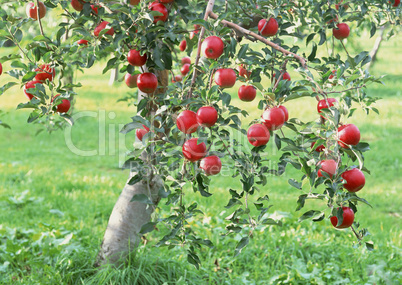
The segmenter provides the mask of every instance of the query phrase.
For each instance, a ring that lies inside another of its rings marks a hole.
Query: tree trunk
[[[148,185],[148,181],[141,181],[133,185],[129,185],[128,182],[136,173],[131,172],[128,180],[112,211],[98,257],[97,265],[108,264],[118,265],[125,261],[127,255],[137,247],[141,239],[140,231],[143,225],[149,222],[155,206],[158,204],[159,199],[158,194],[159,190],[163,185],[162,179],[158,176],[154,176]],[[149,197],[153,201],[154,205],[150,205],[135,201],[130,202],[134,195],[143,194]]]
[[[151,221],[151,216],[160,199],[158,194],[161,187],[163,187],[163,181],[159,176],[151,174],[145,179],[133,185],[128,184],[129,180],[137,173],[131,172],[128,180],[112,211],[97,260],[95,265],[99,266],[105,264],[109,264],[118,265],[124,262],[129,253],[133,251],[138,245],[142,235],[140,232],[142,226]],[[168,70],[154,72],[158,79],[158,83],[159,87],[155,93],[164,93],[168,84]],[[137,194],[144,194],[154,203],[151,205],[135,201],[131,203],[131,199]],[[145,152],[143,152],[141,158],[145,167],[147,167],[146,161],[153,163],[152,159],[147,159]],[[152,95],[138,91],[138,100],[141,100],[143,97]],[[150,106],[150,118],[156,110],[158,106]],[[146,66],[142,66],[144,70],[147,71]]]
[[[111,71],[109,82],[109,84],[111,87],[114,83],[114,82],[118,80],[119,70],[119,69],[117,66],[115,69],[114,67]]]
[[[373,65],[376,60],[376,57],[382,41],[383,40],[383,36],[385,28],[385,26],[382,26],[380,31],[380,35],[378,36],[376,40],[373,48],[371,52],[370,51],[371,60],[368,65],[367,68],[368,69]]]

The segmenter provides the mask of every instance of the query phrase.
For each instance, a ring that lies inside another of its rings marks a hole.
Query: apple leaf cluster
[[[127,75],[126,85],[146,93],[138,101],[131,95],[138,112],[122,130],[122,134],[138,129],[138,142],[124,166],[137,173],[128,183],[150,182],[149,175],[158,175],[166,182],[158,194],[171,209],[170,213],[144,225],[142,234],[152,231],[157,224],[167,229],[158,246],[186,245],[188,261],[196,266],[201,262],[196,251],[203,246],[213,246],[204,233],[196,232],[189,221],[202,213],[195,204],[185,200],[185,193],[190,187],[204,197],[213,196],[214,175],[229,163],[233,177],[240,177],[241,189],[228,188],[227,217],[227,235],[240,235],[240,240],[235,250],[236,255],[248,244],[253,232],[282,222],[268,214],[271,206],[268,194],[270,175],[282,175],[288,166],[298,169],[301,177],[289,180],[289,184],[300,192],[296,205],[297,212],[311,199],[324,200],[328,207],[326,211],[311,210],[301,214],[299,221],[310,219],[317,223],[329,217],[336,228],[351,226],[359,204],[370,204],[353,191],[347,190],[345,184],[353,184],[355,172],[344,174],[355,169],[369,173],[364,164],[364,152],[369,150],[368,144],[359,140],[348,141],[350,137],[357,137],[358,130],[349,131],[341,138],[341,128],[352,122],[357,103],[368,113],[378,111],[373,105],[377,99],[368,96],[364,88],[371,83],[381,83],[381,78],[374,77],[364,68],[371,59],[367,50],[355,55],[348,52],[347,46],[360,26],[368,27],[372,37],[380,26],[400,23],[400,7],[394,7],[386,1],[356,1],[340,4],[336,1],[252,1],[242,0],[191,1],[185,0],[165,1],[79,1],[46,0],[44,4],[45,11],[29,8],[24,15],[16,8],[22,1],[8,2],[0,12],[0,43],[13,42],[20,52],[0,58],[1,64],[9,60],[11,69],[5,72],[12,80],[0,88],[0,94],[18,83],[25,87],[25,93],[29,100],[16,107],[33,109],[27,121],[44,124],[49,131],[62,128],[65,121],[72,124],[70,104],[74,97],[79,98],[80,83],[63,81],[70,68],[83,69],[92,67],[96,61],[106,60],[103,73],[115,68]],[[254,117],[250,125],[258,124],[265,137],[247,138],[247,126],[242,125],[242,119],[250,114],[233,104],[229,91],[236,81],[252,87],[253,94],[245,99],[259,108],[263,117]],[[323,100],[315,121],[306,122],[294,117],[283,104],[296,99],[302,107],[306,96]],[[217,115],[212,124],[198,126],[196,112],[206,106],[212,107]],[[181,128],[175,120],[184,111],[192,111],[193,118],[183,118],[195,122],[194,131]],[[195,63],[187,62],[181,77],[176,76],[182,67],[181,58],[187,55],[195,59]],[[355,221],[352,230],[360,242],[367,233],[365,229],[357,231],[359,224]],[[145,194],[132,198],[153,207],[157,206]],[[270,158],[269,139],[280,155],[277,161]],[[274,109],[282,118],[273,125],[279,119],[264,113]],[[220,164],[217,171],[208,172],[209,163]],[[48,16],[55,23],[52,29],[45,25]],[[205,155],[214,158],[207,161],[198,162]],[[342,23],[347,23],[348,30],[340,31]],[[298,75],[302,79],[294,80],[290,74]],[[204,54],[200,54],[202,39]],[[135,81],[127,83],[133,75]]]

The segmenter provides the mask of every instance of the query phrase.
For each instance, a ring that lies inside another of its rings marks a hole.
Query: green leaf
[[[238,53],[238,57],[239,59],[244,58],[245,55],[249,46],[250,45],[246,44],[244,46],[243,44]]]
[[[238,256],[241,252],[244,247],[248,245],[249,241],[249,236],[246,236],[242,238],[239,242],[236,247],[234,256]]]
[[[303,189],[302,188],[301,185],[302,187],[302,183],[300,183],[296,180],[291,178],[291,179],[288,180],[288,183],[293,187],[299,190]]]
[[[369,241],[371,242],[365,242],[365,243],[367,250],[372,251],[374,250],[374,246],[373,242]]]
[[[322,212],[321,211],[311,210],[306,212],[300,217],[299,216],[298,222],[301,222],[307,219],[309,219],[317,216],[317,215],[321,216],[322,214]]]
[[[7,90],[12,87],[18,84],[19,83],[13,82],[9,82],[7,83],[1,87],[0,88],[0,96]]]
[[[148,196],[144,194],[138,194],[134,195],[132,199],[131,198],[130,202],[140,202],[140,203],[153,205],[154,203],[150,200]]]
[[[141,227],[140,234],[145,234],[150,232],[154,230],[156,226],[157,223],[155,222],[149,222],[145,224]]]
[[[300,211],[299,210],[304,207],[306,198],[307,198],[307,194],[302,194],[304,195],[300,195],[297,202],[297,206],[296,211]]]

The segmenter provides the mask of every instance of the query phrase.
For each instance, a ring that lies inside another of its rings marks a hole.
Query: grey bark
[[[375,42],[374,46],[371,52],[370,51],[371,60],[368,65],[367,68],[368,69],[373,65],[376,60],[378,51],[383,40],[383,36],[385,28],[385,26],[382,26],[380,30],[380,34],[377,38]]]

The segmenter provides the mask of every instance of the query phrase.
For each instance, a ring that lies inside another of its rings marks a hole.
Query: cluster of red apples
[[[352,146],[357,145],[360,141],[360,130],[353,124],[344,124],[339,126],[337,132],[337,141],[340,147],[344,149],[348,149]],[[365,186],[365,177],[362,171],[357,168],[353,168],[342,173],[341,176],[344,181],[343,188],[350,192],[358,192]],[[323,172],[332,179],[336,174],[338,169],[338,163],[333,159],[324,159],[319,162],[318,176],[323,177],[324,176]],[[336,216],[331,217],[331,222],[335,228],[348,228],[353,224],[354,218],[354,213],[352,209],[348,207],[342,207],[343,211],[343,222],[338,226],[338,220]],[[322,113],[324,109],[329,109],[339,102],[334,98],[327,98],[319,101],[317,107],[318,113]],[[312,147],[315,147],[315,151],[322,152],[326,149],[322,144],[316,148],[313,141]],[[321,115],[322,118],[325,122],[325,117]]]

